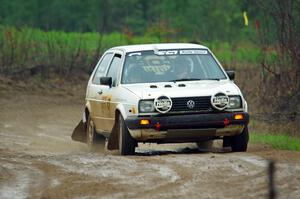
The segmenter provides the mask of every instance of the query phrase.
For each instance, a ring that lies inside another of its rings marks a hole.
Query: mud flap
[[[78,124],[73,131],[72,136],[71,135],[72,140],[86,143],[86,124],[81,120]]]
[[[107,149],[110,150],[115,150],[119,149],[119,135],[117,129],[115,124],[110,135],[108,139]]]

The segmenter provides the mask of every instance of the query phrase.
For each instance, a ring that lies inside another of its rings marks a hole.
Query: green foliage
[[[218,41],[218,42],[214,41],[216,42],[207,42],[203,44],[207,46],[213,51],[213,52],[222,64],[229,66],[232,64],[240,63],[239,64],[241,68],[244,64],[258,65],[261,59],[261,53],[259,47],[258,47],[254,44],[250,42],[240,42],[234,43],[222,42]]]
[[[115,46],[132,44],[151,43],[168,42],[173,41],[168,38],[163,36],[154,34],[146,34],[143,36],[131,36],[127,34],[116,32],[108,34],[100,34],[95,32],[85,33],[54,31],[50,31],[46,32],[41,30],[27,27],[16,29],[18,28],[7,26],[0,26],[0,69],[5,73],[9,74],[31,69],[40,66],[46,68],[46,72],[50,70],[59,75],[68,75],[75,69],[90,71],[103,52],[109,48]],[[204,44],[209,46],[216,55],[222,64],[229,65],[235,62],[244,63],[255,63],[259,61],[259,51],[255,46],[247,43],[239,43],[232,45],[227,42],[211,42]]]
[[[184,1],[180,0],[153,0],[149,1],[143,0],[89,0],[85,1],[77,0],[68,1],[54,0],[50,1],[32,0],[1,0],[0,7],[0,24],[19,27],[27,26],[34,27],[44,30],[60,30],[70,32],[98,32],[105,33],[130,31],[133,35],[143,36],[148,33],[156,38],[158,33],[161,38],[165,36],[176,40],[177,41],[182,38],[189,38],[189,40],[208,41],[218,40],[233,41],[254,37],[253,31],[247,30],[254,30],[253,24],[245,29],[241,9],[243,1],[239,0],[188,0]]]
[[[160,39],[152,36],[134,37],[128,37],[126,34],[115,32],[109,34],[89,33],[83,33],[56,31],[50,31],[46,32],[38,29],[28,28],[27,27],[18,29],[14,27],[6,26],[0,26],[0,72],[7,74],[15,74],[22,73],[41,66],[45,71],[44,76],[48,76],[49,71],[59,75],[68,75],[75,69],[83,70],[87,72],[91,70],[91,69],[104,51],[114,46],[142,43],[156,43],[160,41]]]
[[[284,135],[263,134],[261,133],[251,133],[250,136],[250,141],[254,143],[261,143],[268,144],[277,149],[289,150],[296,151],[300,151],[300,138]]]

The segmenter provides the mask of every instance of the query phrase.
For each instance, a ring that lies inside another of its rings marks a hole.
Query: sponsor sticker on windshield
[[[156,51],[155,54],[160,55],[174,55],[178,54],[178,50],[170,50],[168,51]]]
[[[186,49],[184,50],[155,50],[154,53],[156,55],[162,56],[165,55],[176,55],[180,54],[183,55],[203,55],[208,54],[208,50],[198,49]],[[134,52],[127,55],[130,57],[133,56],[140,56],[145,53],[141,52]]]
[[[204,54],[208,54],[208,51],[206,50],[180,50],[180,52],[178,53],[183,54],[198,54],[203,55]]]

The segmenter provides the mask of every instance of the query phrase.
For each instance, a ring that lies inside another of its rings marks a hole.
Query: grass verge
[[[294,151],[300,151],[300,138],[296,137],[289,136],[285,135],[279,135],[267,134],[257,133],[253,132],[255,133],[250,133],[250,142],[253,143],[261,143],[268,144],[277,149],[289,150]]]

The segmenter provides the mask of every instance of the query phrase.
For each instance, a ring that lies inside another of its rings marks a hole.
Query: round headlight
[[[147,113],[154,112],[155,110],[153,102],[153,100],[141,100],[139,103],[139,111],[142,113]]]
[[[242,107],[241,100],[240,96],[229,96],[229,101],[228,108],[231,109],[237,109]]]

